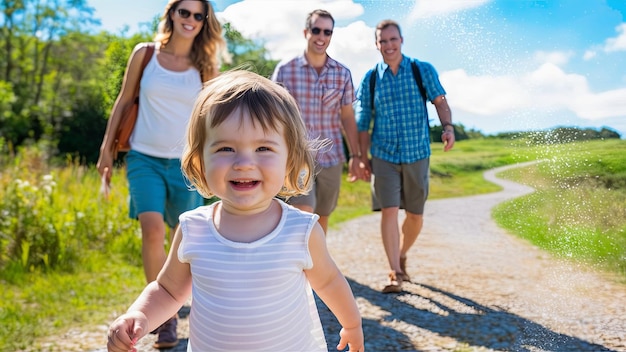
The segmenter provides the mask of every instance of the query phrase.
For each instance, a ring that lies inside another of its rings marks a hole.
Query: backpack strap
[[[412,60],[411,63],[412,70],[415,81],[419,89],[423,99],[424,103],[425,105],[427,101],[427,96],[425,88],[424,88],[420,70],[415,60]]]
[[[430,120],[428,115],[427,104],[427,94],[425,88],[423,84],[421,73],[417,64],[417,60],[411,60],[411,65],[414,78],[419,89],[423,99],[423,103],[426,121],[430,129]],[[432,135],[431,138],[432,141]]]
[[[370,98],[370,107],[372,111],[372,115],[373,113],[375,108],[374,107],[374,95],[376,80],[377,78],[378,64],[377,64],[372,71],[369,78]]]
[[[421,95],[423,100],[425,106],[427,101],[427,96],[425,88],[422,79],[420,70],[416,61],[412,59],[411,64],[412,72],[416,83],[419,89]],[[374,94],[377,77],[378,63],[374,68],[369,78],[370,96],[370,106],[373,112],[375,110],[374,105]]]

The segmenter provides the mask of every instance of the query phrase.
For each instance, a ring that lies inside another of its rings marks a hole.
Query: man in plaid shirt
[[[316,10],[308,14],[303,35],[307,41],[307,46],[303,54],[278,64],[271,78],[285,87],[297,101],[310,138],[326,139],[331,142],[329,148],[318,152],[316,160],[318,165],[313,188],[308,195],[291,198],[287,202],[304,211],[314,212],[320,216],[319,222],[326,233],[329,218],[337,203],[343,168],[346,157],[343,146],[342,132],[344,132],[349,150],[349,180],[354,181],[362,177],[362,164],[360,160],[357,131],[353,107],[355,96],[350,70],[343,65],[328,56],[326,52],[333,34],[334,20],[331,14],[324,10]]]

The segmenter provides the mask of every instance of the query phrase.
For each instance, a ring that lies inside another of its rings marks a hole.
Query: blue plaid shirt
[[[431,153],[430,146],[428,114],[424,102],[414,78],[411,67],[411,59],[404,54],[396,76],[383,61],[376,66],[377,70],[372,69],[365,74],[357,93],[358,100],[355,104],[358,132],[367,131],[371,133],[371,143],[370,152],[372,156],[397,164],[410,163],[429,157]],[[439,81],[437,72],[431,64],[417,61],[429,102],[437,97],[446,93]],[[370,106],[371,96],[369,82],[371,74],[377,74],[374,96],[375,117]]]

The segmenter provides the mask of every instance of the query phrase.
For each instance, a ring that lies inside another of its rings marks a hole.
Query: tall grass
[[[110,199],[104,199],[99,192],[100,188],[100,180],[94,169],[87,168],[68,158],[63,167],[50,167],[36,149],[28,149],[21,152],[10,164],[5,166],[0,176],[1,191],[0,196],[0,208],[2,215],[0,226],[1,241],[0,278],[11,281],[22,273],[53,270],[71,272],[76,267],[89,265],[90,252],[107,252],[121,246],[125,249],[119,252],[132,259],[137,255],[136,247],[129,246],[137,236],[137,224],[127,217],[127,189],[122,183],[124,177],[122,168],[117,176]]]
[[[100,181],[95,169],[83,167],[69,158],[61,167],[51,167],[45,156],[36,148],[29,148],[10,159],[5,156],[0,165],[0,278],[3,287],[0,293],[0,350],[18,350],[32,347],[37,337],[46,336],[75,324],[86,325],[106,321],[113,310],[120,312],[144,285],[141,267],[140,241],[137,224],[127,217],[127,193],[122,169],[115,177],[112,192],[107,201],[99,193]]]

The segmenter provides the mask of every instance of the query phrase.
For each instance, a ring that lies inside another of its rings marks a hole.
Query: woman
[[[114,135],[124,108],[132,104],[136,84],[140,84],[140,102],[137,122],[130,140],[131,149],[126,156],[127,173],[130,197],[130,217],[139,220],[142,234],[142,256],[145,275],[148,282],[154,282],[166,259],[165,237],[168,226],[171,234],[178,225],[178,216],[185,211],[195,208],[203,203],[202,197],[195,191],[190,191],[180,170],[180,160],[184,144],[186,127],[197,95],[205,82],[219,74],[219,57],[225,45],[220,24],[210,3],[205,0],[171,0],[166,6],[155,39],[153,55],[142,73],[140,68],[149,43],[140,43],[134,49],[129,59],[121,90],[113,108],[102,143],[97,168],[108,184],[112,175]],[[176,332],[177,318],[173,317],[156,330],[158,338],[154,348],[170,348],[178,343]]]

